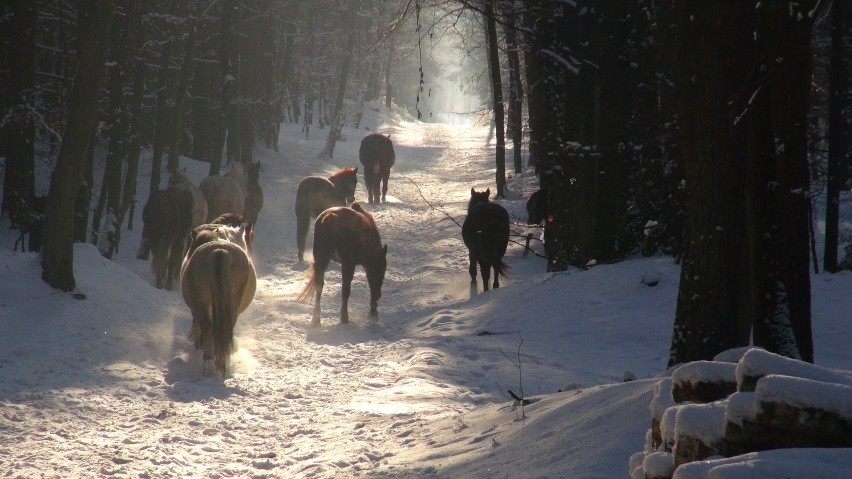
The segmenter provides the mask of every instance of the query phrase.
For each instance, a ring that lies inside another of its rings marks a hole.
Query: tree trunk
[[[494,0],[486,0],[484,10],[487,31],[487,35],[492,92],[493,96],[493,110],[496,134],[496,150],[495,154],[496,164],[496,198],[504,198],[506,180],[505,149],[504,107],[498,50],[498,39],[496,31],[496,23],[494,5]]]
[[[743,99],[742,86],[754,61],[751,49],[747,48],[753,41],[753,5],[733,0],[725,2],[676,2],[677,38],[676,83],[682,87],[677,98],[678,124],[685,167],[685,180],[689,196],[687,201],[686,248],[682,266],[669,361],[669,365],[711,358],[722,350],[748,344],[748,337],[741,336],[744,329],[739,327],[742,283],[741,263],[744,258],[742,207],[744,184],[739,172],[747,160],[740,146],[745,143],[743,127],[737,123]],[[733,109],[725,99],[737,100]]]
[[[811,73],[811,38],[813,22],[811,12],[816,8],[817,0],[792,4],[770,3],[759,10],[758,43],[762,48],[766,63],[755,76],[760,81],[759,88],[768,90],[769,100],[766,118],[771,126],[772,135],[766,142],[759,161],[770,161],[771,175],[766,183],[758,186],[768,193],[766,215],[771,221],[766,230],[756,233],[768,242],[764,289],[756,293],[766,306],[761,316],[753,318],[755,344],[782,355],[813,362],[813,343],[811,327],[810,267],[808,258],[810,190],[807,135],[807,119]]]
[[[521,66],[519,53],[520,47],[516,30],[518,26],[517,15],[514,11],[514,6],[510,4],[505,28],[508,68],[509,89],[508,94],[508,125],[507,132],[513,143],[513,156],[514,172],[519,175],[523,170],[522,152],[523,131],[522,126],[523,90],[521,82]]]
[[[171,122],[172,116],[170,112],[173,108],[170,104],[173,83],[169,66],[171,59],[171,54],[176,40],[171,33],[162,48],[160,55],[160,69],[157,82],[155,124],[155,130],[152,148],[152,157],[151,176],[149,186],[149,197],[159,190],[161,180],[162,162],[163,155],[169,141],[169,133],[174,126]],[[171,0],[169,8],[169,15],[177,15],[177,0]]]
[[[34,115],[32,111],[36,108],[31,97],[35,88],[36,31],[37,27],[36,5],[30,0],[15,0],[10,2],[11,12],[9,23],[9,73],[10,79],[8,104],[10,115],[5,131],[6,145],[6,164],[4,174],[2,212],[7,213],[13,218],[20,214],[21,200],[27,205],[33,206],[35,186],[34,172],[35,136]]]
[[[86,155],[96,124],[98,110],[94,107],[97,103],[104,72],[104,67],[113,7],[109,3],[94,2],[81,4],[78,29],[78,66],[70,94],[68,122],[56,166],[52,175],[44,224],[44,247],[42,259],[42,279],[52,287],[66,291],[73,290],[76,286],[73,271],[73,228],[77,194],[85,169]]]
[[[844,53],[847,48],[844,40],[852,26],[852,5],[848,2],[836,0],[831,5],[831,44],[829,74],[829,124],[827,178],[823,269],[830,273],[838,272],[838,246],[840,195],[847,166],[846,153],[848,148],[849,130],[845,120],[845,115],[849,107],[849,87],[848,70]]]
[[[171,138],[169,142],[168,171],[172,174],[178,169],[183,137],[187,102],[191,94],[190,84],[192,80],[195,51],[196,25],[194,12],[190,12],[187,22],[187,34],[184,49],[184,56],[178,78],[175,103],[173,115],[173,126],[171,132]]]
[[[334,150],[342,129],[345,115],[345,101],[347,89],[353,57],[355,34],[356,30],[355,26],[350,24],[349,31],[347,35],[347,45],[346,50],[340,61],[338,84],[337,92],[326,143],[324,149],[320,152],[319,156],[329,158],[333,158]]]
[[[121,227],[117,222],[122,198],[122,169],[128,158],[127,146],[130,139],[128,105],[124,97],[126,82],[130,77],[128,69],[128,42],[132,39],[128,36],[130,15],[117,14],[113,16],[112,34],[110,43],[109,92],[110,115],[108,126],[109,137],[106,163],[97,204],[92,216],[91,229],[91,241],[106,258],[111,258],[115,247],[116,233]],[[133,10],[132,5],[127,11]]]
[[[222,163],[222,155],[227,137],[232,108],[231,104],[235,80],[232,76],[231,60],[232,36],[232,30],[236,8],[231,0],[223,0],[219,48],[219,64],[220,96],[218,118],[218,126],[215,137],[215,144],[210,166],[209,175],[219,175]]]

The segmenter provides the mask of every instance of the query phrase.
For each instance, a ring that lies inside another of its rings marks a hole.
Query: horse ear
[[[388,248],[387,244],[384,244],[383,249],[383,253],[386,257],[388,249]]]
[[[358,167],[355,167],[353,171],[357,174],[358,170]]]
[[[472,186],[471,191],[471,196],[473,196],[475,194],[475,190]]]
[[[488,197],[490,197],[490,188],[487,188],[485,192],[485,196]]]

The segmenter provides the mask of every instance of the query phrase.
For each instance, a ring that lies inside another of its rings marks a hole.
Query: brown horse
[[[189,239],[190,246],[183,261],[181,272],[181,287],[182,295],[193,316],[193,322],[189,337],[194,342],[196,349],[203,349],[204,373],[209,373],[208,363],[212,358],[217,372],[224,376],[228,359],[234,348],[233,330],[238,317],[249,305],[254,297],[256,289],[256,273],[249,252],[254,231],[249,223],[236,227],[226,225],[206,224],[194,229]]]
[[[477,192],[472,187],[470,200],[468,206],[468,213],[462,227],[462,234],[463,240],[469,251],[469,270],[472,285],[476,284],[476,266],[479,265],[483,283],[483,289],[487,292],[492,267],[494,271],[493,288],[499,288],[499,277],[507,277],[509,268],[502,260],[508,246],[510,227],[508,212],[500,204],[489,202],[490,188],[482,192]]]
[[[315,176],[310,176],[303,179],[298,186],[295,204],[295,212],[297,219],[297,234],[298,260],[302,263],[311,218],[317,217],[322,211],[335,206],[344,206],[354,200],[354,195],[357,184],[357,168],[350,168],[346,167],[334,173],[327,179]]]
[[[381,186],[381,202],[385,202],[390,171],[395,162],[395,155],[390,136],[374,133],[367,136],[362,140],[359,151],[359,159],[364,168],[364,178],[368,196],[368,201],[372,203],[380,201],[379,191]]]
[[[194,201],[191,191],[185,188],[170,187],[155,192],[150,196],[143,209],[143,219],[142,242],[137,253],[137,259],[147,260],[149,252],[153,254],[152,265],[156,287],[162,289],[172,289],[174,281],[178,276],[186,245],[186,240],[192,228],[193,208]]]
[[[387,245],[382,246],[379,232],[373,217],[357,201],[349,207],[333,207],[322,212],[315,222],[313,251],[315,263],[308,269],[309,281],[299,296],[299,300],[309,299],[311,295],[315,295],[311,327],[320,326],[321,300],[326,268],[332,259],[341,264],[342,280],[342,298],[340,314],[340,323],[349,322],[348,304],[353,276],[357,265],[363,265],[370,290],[370,318],[378,320],[377,306],[387,266]]]
[[[225,213],[244,213],[246,192],[245,187],[245,183],[242,179],[243,172],[230,176],[211,175],[203,179],[199,186],[207,202],[208,208],[207,223]],[[242,170],[242,167],[237,167],[236,170]]]

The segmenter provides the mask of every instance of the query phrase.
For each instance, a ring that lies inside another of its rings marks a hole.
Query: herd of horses
[[[259,184],[260,163],[236,165],[227,175],[209,175],[196,187],[182,171],[172,172],[167,189],[152,193],[144,207],[142,241],[136,258],[147,260],[149,253],[153,256],[151,265],[157,288],[172,289],[178,278],[182,297],[192,313],[192,325],[189,337],[203,354],[203,373],[208,374],[211,360],[217,373],[224,375],[234,346],[233,330],[238,317],[254,299],[257,280],[252,258],[254,228],[263,204],[263,194]],[[321,300],[326,269],[332,260],[340,264],[342,279],[340,323],[349,322],[348,303],[356,266],[364,267],[370,291],[369,316],[378,320],[377,308],[386,271],[388,246],[384,244],[373,216],[355,198],[358,167],[344,167],[327,178],[308,176],[299,183],[295,203],[298,261],[302,263],[310,221],[314,218],[313,261],[308,270],[308,282],[297,299],[314,301],[311,327],[320,326]],[[469,252],[471,286],[476,286],[477,264],[487,292],[493,269],[493,288],[499,288],[499,278],[508,276],[509,268],[503,260],[509,240],[509,215],[502,206],[489,200],[490,189],[480,192],[472,188],[467,214],[462,229],[462,237]],[[396,158],[390,137],[374,132],[363,139],[359,153],[370,203],[386,202],[389,174]]]

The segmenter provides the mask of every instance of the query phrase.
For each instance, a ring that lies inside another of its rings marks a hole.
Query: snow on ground
[[[368,291],[362,269],[357,270],[350,302],[351,325],[338,325],[340,274],[336,265],[327,273],[321,328],[308,329],[311,305],[294,301],[304,284],[307,265],[297,263],[293,206],[297,183],[306,175],[327,175],[341,166],[358,166],[357,151],[365,130],[347,129],[331,160],[316,158],[325,141],[325,130],[313,129],[308,140],[297,124],[282,127],[279,153],[259,148],[265,203],[256,228],[255,261],[259,277],[257,297],[236,325],[238,346],[227,378],[201,376],[201,359],[185,338],[192,319],[178,292],[156,290],[147,263],[135,259],[141,225],[123,233],[122,248],[115,261],[105,261],[91,245],[75,246],[76,296],[52,290],[41,281],[38,255],[10,251],[16,237],[3,226],[0,256],[0,469],[6,477],[298,477],[441,478],[540,477],[603,478],[626,477],[629,456],[643,447],[655,379],[665,368],[676,299],[678,268],[669,258],[638,259],[548,275],[542,258],[522,256],[522,247],[512,243],[506,257],[512,276],[496,291],[471,290],[460,229],[470,189],[494,188],[493,147],[487,144],[488,128],[464,122],[427,124],[374,114],[367,117],[366,127],[392,135],[397,156],[386,204],[369,206],[389,247],[389,264],[376,323],[367,319]],[[852,370],[852,352],[849,348],[852,274],[813,277],[814,327],[817,364]],[[515,218],[525,218],[524,201],[535,188],[534,174],[528,172],[510,179],[507,199],[500,201]],[[206,174],[207,165],[182,159],[196,183]],[[520,408],[506,393],[507,388],[533,398],[533,403]],[[139,177],[140,191],[147,191],[148,175]],[[660,280],[653,288],[642,283],[647,276]],[[626,374],[640,379],[622,384]],[[360,184],[357,198],[366,197]]]

